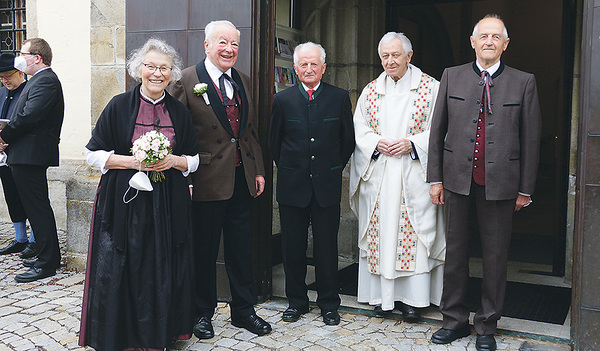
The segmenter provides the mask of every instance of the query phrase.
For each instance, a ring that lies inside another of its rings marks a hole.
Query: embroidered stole
[[[417,236],[411,224],[406,210],[404,189],[402,195],[398,225],[396,256],[396,271],[414,271],[416,266]],[[432,106],[432,86],[435,79],[422,72],[421,80],[416,91],[416,95],[412,103],[407,131],[408,135],[415,135],[423,132],[430,114]],[[379,196],[371,216],[367,231],[367,261],[370,273],[375,274],[380,274],[380,229]],[[380,131],[381,103],[383,95],[376,92],[376,79],[367,85],[366,110],[369,126],[376,134],[381,135]]]

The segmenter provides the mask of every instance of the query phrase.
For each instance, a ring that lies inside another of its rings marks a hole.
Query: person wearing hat
[[[35,242],[33,231],[32,231],[28,241],[26,229],[26,222],[27,216],[20,199],[11,171],[6,162],[7,156],[5,152],[0,152],[0,178],[4,191],[5,200],[8,208],[9,214],[15,230],[15,238],[5,247],[0,249],[0,255],[15,253],[20,253],[20,258],[31,258],[37,255],[38,251]],[[9,53],[4,53],[0,55],[0,81],[3,85],[0,89],[0,119],[11,119],[15,105],[26,83],[24,73],[14,68],[14,55]]]

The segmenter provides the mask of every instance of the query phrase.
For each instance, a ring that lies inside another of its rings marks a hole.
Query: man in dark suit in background
[[[252,200],[263,192],[265,183],[263,161],[256,128],[257,121],[249,77],[233,68],[238,56],[240,33],[230,21],[213,21],[206,26],[204,46],[207,58],[196,65],[184,69],[182,79],[173,86],[172,94],[189,108],[198,138],[200,162],[197,172],[191,174],[193,209],[192,220],[194,236],[196,281],[197,287],[195,303],[198,316],[193,332],[199,339],[207,339],[215,336],[211,320],[217,305],[216,282],[216,261],[218,254],[221,232],[223,233],[225,261],[232,297],[231,306],[231,321],[234,326],[241,327],[259,335],[269,334],[271,326],[256,314],[253,306],[256,302],[256,295],[253,285],[252,252]],[[200,88],[203,82],[207,90]]]
[[[312,222],[314,257],[318,298],[317,302],[326,325],[337,325],[341,321],[337,310],[340,304],[336,281],[337,265],[337,234],[339,228],[342,172],[354,149],[355,144],[351,102],[347,91],[322,82],[321,78],[326,69],[325,52],[321,45],[309,42],[296,46],[294,53],[294,67],[301,83],[276,94],[273,101],[269,142],[269,147],[278,169],[277,178],[277,200],[279,204],[281,225],[283,237],[283,257],[286,280],[286,292],[290,307],[284,311],[282,319],[287,322],[297,321],[301,315],[309,311],[309,302],[305,280],[307,268],[306,258],[308,227]]]
[[[477,335],[476,350],[496,350],[494,334],[503,308],[506,287],[507,259],[512,230],[512,213],[528,205],[535,187],[541,129],[541,116],[535,79],[533,75],[504,65],[499,59],[509,43],[508,33],[502,20],[496,15],[486,15],[475,27],[470,40],[476,54],[476,62],[446,69],[442,77],[431,128],[429,149],[428,180],[431,184],[430,194],[433,204],[445,204],[446,228],[446,261],[443,290],[440,308],[443,318],[443,327],[432,335],[432,343],[445,344],[470,334],[468,306],[465,301],[469,275],[469,258],[468,249],[471,232],[470,219],[477,215],[482,246],[483,274],[481,308],[476,312],[473,322]]]
[[[48,43],[39,37],[24,41],[20,54],[15,60],[15,68],[32,76],[17,101],[11,121],[0,133],[0,148],[2,149],[9,145],[7,152],[9,165],[24,208],[34,233],[39,251],[37,258],[24,260],[24,265],[30,267],[28,271],[15,276],[15,280],[20,283],[33,281],[54,275],[61,259],[55,219],[48,195],[47,167],[59,165],[59,143],[64,114],[64,100],[61,84],[57,76],[50,67],[53,54]]]

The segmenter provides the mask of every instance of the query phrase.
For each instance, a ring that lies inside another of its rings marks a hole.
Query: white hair
[[[411,52],[413,52],[411,41],[408,38],[404,33],[388,32],[383,36],[379,42],[378,47],[378,55],[381,56],[381,45],[390,42],[394,40],[400,40],[404,51],[404,54],[407,55]]]
[[[311,48],[315,48],[319,50],[320,52],[320,56],[321,64],[325,64],[326,54],[326,53],[323,47],[319,44],[318,44],[311,42],[307,42],[299,44],[295,47],[293,55],[293,59],[294,65],[298,65],[298,56],[300,51],[304,49]]]
[[[238,41],[240,37],[240,31],[233,24],[233,23],[227,20],[214,20],[216,21],[212,21],[206,25],[205,30],[205,39],[207,42],[211,42],[216,34],[216,32],[215,34],[217,28],[223,26],[228,26],[236,30],[238,37]]]
[[[182,61],[176,50],[171,46],[161,39],[155,38],[150,38],[142,47],[135,50],[130,54],[126,64],[129,75],[134,79],[139,82],[144,58],[148,52],[153,51],[164,54],[171,60],[172,71],[171,72],[171,79],[170,83],[173,83],[182,78]]]
[[[497,19],[501,21],[503,25],[503,33],[504,39],[508,39],[508,32],[506,26],[500,16],[496,14],[487,14],[479,21],[475,25],[473,29],[472,36],[474,39],[478,34],[478,25],[482,20],[492,18]]]

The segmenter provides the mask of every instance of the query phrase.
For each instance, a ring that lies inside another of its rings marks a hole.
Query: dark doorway
[[[230,20],[240,32],[240,49],[235,68],[249,75],[252,86],[248,89],[257,103],[260,119],[258,128],[259,138],[262,142],[263,158],[267,164],[271,162],[266,147],[270,101],[272,94],[271,82],[267,78],[272,59],[268,38],[270,27],[259,25],[268,21],[275,6],[268,1],[229,0],[225,1],[183,0],[157,1],[138,0],[127,0],[126,5],[126,54],[139,47],[150,37],[159,37],[175,47],[183,61],[184,67],[194,65],[205,58],[204,45],[204,28],[212,20]],[[259,300],[263,301],[269,297],[271,292],[271,257],[262,252],[270,252],[271,226],[271,175],[268,168],[265,175],[267,182],[264,194],[254,201],[253,232],[253,258],[254,280]],[[222,242],[217,263],[217,293],[220,300],[230,300],[230,289],[224,262]],[[130,80],[128,88],[133,88]]]
[[[438,1],[415,1],[387,0],[386,30],[405,32],[413,43],[413,63],[439,80],[445,67],[456,65],[475,60],[469,40],[474,24],[487,13],[496,13],[504,19],[511,41],[501,59],[505,64],[535,74],[539,92],[543,123],[540,162],[533,205],[515,214],[510,260],[520,262],[539,263],[551,266],[546,273],[561,276],[565,273],[567,187],[569,154],[571,75],[573,64],[574,26],[575,19],[573,5],[570,1],[550,0]],[[477,255],[477,246],[473,251]]]

